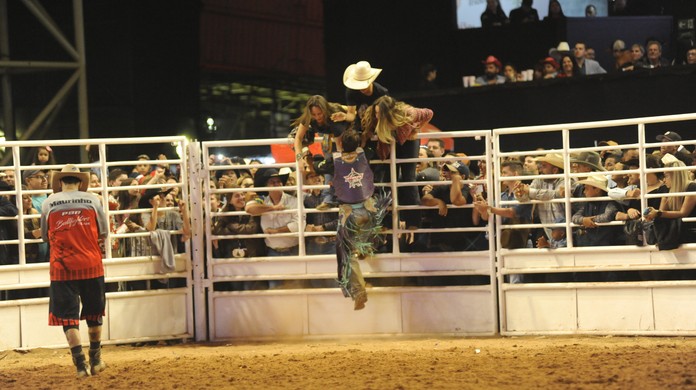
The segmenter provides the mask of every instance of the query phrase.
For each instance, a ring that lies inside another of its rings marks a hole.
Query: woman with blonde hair
[[[433,111],[426,108],[416,108],[388,96],[382,96],[369,107],[362,118],[363,141],[375,134],[378,140],[377,149],[378,156],[383,160],[389,157],[391,143],[395,141],[396,159],[404,159],[417,158],[419,145],[416,137],[422,127],[428,123],[433,118]],[[398,195],[398,202],[402,205],[415,205],[420,204],[420,199],[416,185],[407,187],[399,187]],[[397,179],[401,182],[416,182],[416,163],[397,163]],[[412,229],[419,227],[420,217],[419,213],[404,213],[407,228]]]
[[[678,196],[662,197],[659,209],[649,208],[646,217],[647,220],[655,220],[657,229],[657,222],[661,219],[676,219],[696,217],[696,182],[690,181],[689,171],[685,169],[676,171],[668,171],[664,172],[664,178],[665,184],[669,189],[669,193],[695,192],[695,195],[683,196]],[[696,242],[696,222],[683,222],[680,231],[680,240],[679,244],[686,243]],[[686,167],[686,165],[671,154],[666,154],[662,159],[665,168]],[[670,248],[659,248],[662,249],[672,249]]]

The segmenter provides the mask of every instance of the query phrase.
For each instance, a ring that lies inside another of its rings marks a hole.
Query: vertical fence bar
[[[202,203],[201,194],[207,195],[208,191],[202,191],[201,185],[203,181],[200,175],[207,175],[208,171],[202,166],[201,161],[200,142],[191,142],[184,150],[186,154],[183,165],[187,166],[188,172],[190,192],[189,202],[191,223],[192,227],[199,227],[192,229],[191,245],[193,286],[188,290],[193,292],[193,318],[195,322],[195,341],[206,341],[209,329],[207,313],[206,292],[212,286],[206,276],[205,257],[207,252],[202,231],[201,226],[205,226],[206,234],[210,235],[210,226],[206,225],[203,213],[204,205],[209,213],[209,199]]]

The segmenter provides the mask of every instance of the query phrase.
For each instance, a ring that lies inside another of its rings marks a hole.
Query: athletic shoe
[[[81,378],[90,376],[90,371],[91,373],[90,367],[86,360],[84,353],[77,356],[73,356],[73,362],[77,369],[77,378]]]
[[[357,294],[354,301],[354,310],[361,310],[365,308],[365,304],[367,301],[367,296],[366,292],[362,292]]]
[[[338,203],[332,202],[323,202],[317,206],[316,209],[317,210],[322,211],[337,207],[338,205]]]
[[[101,372],[106,368],[106,364],[101,358],[101,348],[97,349],[90,349],[89,352],[90,361],[91,369],[91,375],[96,375]]]

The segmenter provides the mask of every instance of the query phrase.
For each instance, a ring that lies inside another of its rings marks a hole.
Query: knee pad
[[[64,333],[71,329],[75,329],[79,330],[79,326],[77,325],[66,325],[62,327],[64,328],[63,329]]]
[[[90,328],[103,325],[101,321],[86,320],[88,327]]]

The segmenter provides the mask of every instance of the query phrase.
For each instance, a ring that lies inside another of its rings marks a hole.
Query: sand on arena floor
[[[45,389],[73,388],[86,389],[171,389],[216,388],[252,389],[263,388],[304,389],[330,389],[517,388],[649,389],[662,388],[696,388],[696,338],[680,337],[531,337],[454,338],[423,338],[415,339],[393,338],[330,340],[272,343],[192,343],[138,347],[128,346],[104,346],[103,357],[109,368],[97,376],[77,380],[68,349],[42,349],[0,352],[0,389]]]

